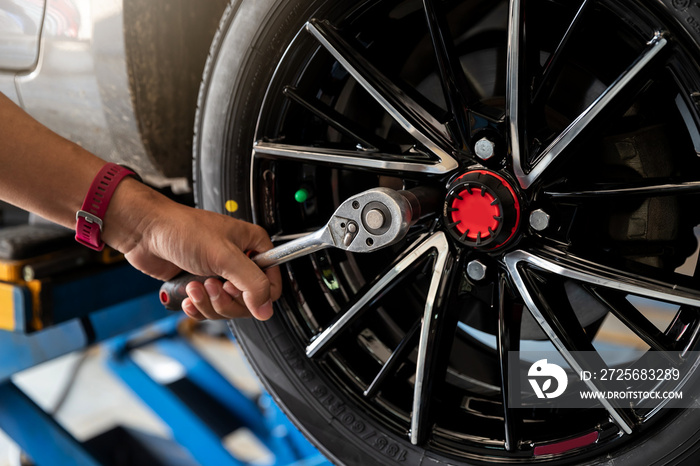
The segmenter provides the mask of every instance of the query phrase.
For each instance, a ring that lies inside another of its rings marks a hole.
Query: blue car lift
[[[285,465],[306,466],[330,464],[309,444],[272,401],[269,395],[264,394],[257,400],[250,399],[223,377],[178,331],[179,317],[164,320],[145,331],[113,339],[106,344],[110,352],[109,365],[172,430],[173,437],[178,444],[186,448],[200,464],[243,466],[248,464],[236,458],[222,445],[221,438],[241,427],[247,428],[274,456],[274,465]],[[131,351],[146,345],[156,348],[159,352],[174,359],[184,366],[187,376],[167,385],[161,384],[151,378],[131,357]]]
[[[182,317],[165,310],[158,299],[159,282],[140,273],[123,261],[105,257],[75,260],[73,270],[56,272],[55,264],[67,263],[65,250],[61,250],[58,263],[54,253],[45,254],[38,259],[0,260],[0,427],[38,465],[226,465],[243,466],[249,464],[236,457],[223,446],[221,438],[245,426],[269,450],[273,466],[313,466],[330,464],[287,419],[266,393],[252,400],[220,374],[189,342],[177,329]],[[151,409],[171,430],[173,439],[165,439],[131,429],[117,428],[85,442],[79,441],[13,383],[11,375],[51,359],[101,343],[109,354],[108,365]],[[165,385],[153,380],[132,358],[132,351],[146,345],[176,360],[185,368],[186,377]],[[32,271],[53,271],[45,276]],[[53,260],[52,266],[42,267]]]

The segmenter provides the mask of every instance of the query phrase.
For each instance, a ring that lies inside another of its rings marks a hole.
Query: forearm
[[[27,210],[34,212],[59,224],[72,228],[75,224],[75,214],[80,207],[94,177],[104,164],[102,160],[75,144],[59,136],[40,124],[13,103],[4,95],[0,94],[0,199]]]
[[[76,212],[80,209],[93,179],[106,162],[88,151],[58,135],[39,123],[4,96],[0,94],[0,180],[0,199],[67,227],[74,228],[76,223]],[[173,203],[153,190],[131,179],[124,179],[116,189],[105,217],[102,238],[107,244],[125,252],[131,249],[140,239],[144,220],[157,204],[162,208]]]

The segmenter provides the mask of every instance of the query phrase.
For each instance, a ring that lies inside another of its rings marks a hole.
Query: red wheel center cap
[[[466,246],[484,249],[492,249],[500,247],[509,242],[515,236],[520,220],[520,203],[516,192],[504,176],[489,170],[472,170],[461,175],[452,182],[446,198],[444,206],[443,217],[447,230],[457,241]]]
[[[454,222],[459,222],[454,226],[462,235],[466,234],[466,238],[473,240],[485,240],[490,238],[494,235],[500,224],[502,214],[499,201],[490,193],[484,188],[477,187],[473,188],[468,187],[457,193],[451,204],[451,217]]]

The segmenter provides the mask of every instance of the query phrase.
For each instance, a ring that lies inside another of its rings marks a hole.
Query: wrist
[[[123,180],[116,189],[104,219],[103,239],[106,244],[119,251],[126,254],[141,242],[144,234],[157,219],[170,200],[156,191],[136,180],[130,177]]]

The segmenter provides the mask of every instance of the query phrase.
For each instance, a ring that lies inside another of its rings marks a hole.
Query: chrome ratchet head
[[[408,200],[397,191],[382,187],[368,190],[349,198],[340,205],[333,215],[328,224],[334,247],[352,252],[370,252],[390,245],[400,240],[406,235],[412,219],[412,208]]]

